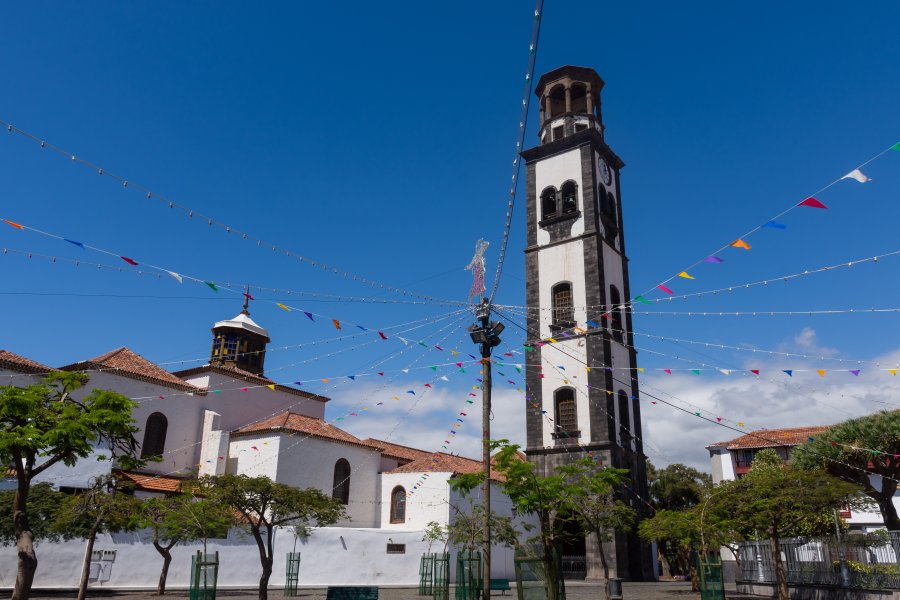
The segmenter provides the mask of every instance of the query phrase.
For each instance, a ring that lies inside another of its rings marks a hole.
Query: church
[[[55,369],[88,372],[90,381],[82,396],[94,388],[113,390],[135,400],[141,457],[162,457],[139,471],[116,471],[143,496],[176,493],[186,477],[228,474],[262,475],[292,486],[317,488],[346,504],[347,519],[302,541],[312,553],[305,553],[302,585],[383,583],[400,585],[417,583],[418,557],[427,550],[421,534],[430,522],[449,523],[455,510],[468,505],[448,484],[453,475],[481,471],[481,461],[351,435],[326,420],[328,398],[267,379],[264,368],[270,333],[252,318],[247,298],[239,315],[214,323],[208,364],[172,373],[124,347]],[[540,101],[539,145],[522,152],[526,170],[526,272],[527,338],[536,341],[526,346],[526,457],[544,475],[560,465],[589,455],[599,466],[628,469],[632,482],[621,498],[642,514],[647,488],[642,439],[636,354],[633,346],[628,265],[625,250],[620,173],[625,164],[606,143],[599,96],[604,83],[593,69],[566,65],[542,75],[534,90]],[[120,564],[104,563],[100,552],[91,582],[126,587],[153,586],[155,576],[139,574],[149,546],[121,536],[107,536],[102,541]],[[605,549],[613,575],[635,581],[654,578],[650,550],[635,534],[619,532]],[[77,542],[41,545],[42,563],[36,581],[38,587],[75,585],[80,561]],[[223,556],[223,585],[253,585],[259,564],[247,560],[250,541],[229,538],[211,543]],[[0,385],[32,385],[53,368],[7,350],[0,350]],[[58,464],[40,477],[71,491],[87,487],[93,477],[110,472],[110,463],[87,458],[71,469]],[[595,540],[576,531],[562,554],[581,559],[580,576],[594,581],[602,576]],[[514,578],[512,553],[495,547],[491,576]],[[490,493],[493,511],[525,521],[498,488]],[[0,567],[0,586],[12,579],[13,560]],[[543,377],[564,372],[588,374],[583,378]],[[279,532],[284,545],[298,544],[288,532]],[[337,547],[347,559],[329,559]],[[197,549],[189,545],[175,551],[189,554]],[[186,565],[173,564],[174,579]],[[12,485],[9,471],[0,488]],[[363,567],[348,571],[348,560]]]

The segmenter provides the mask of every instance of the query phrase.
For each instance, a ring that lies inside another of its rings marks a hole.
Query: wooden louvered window
[[[390,523],[394,524],[405,523],[406,495],[405,489],[401,486],[397,486],[391,491],[390,508]]]
[[[576,438],[579,436],[575,397],[575,393],[573,389],[569,388],[564,388],[556,391],[555,395],[556,431],[558,438]]]
[[[553,287],[551,292],[552,298],[552,309],[553,315],[551,329],[558,330],[572,328],[575,324],[572,285],[569,283],[560,283]]]

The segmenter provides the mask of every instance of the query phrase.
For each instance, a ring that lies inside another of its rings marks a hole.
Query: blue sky
[[[257,8],[234,2],[161,4],[93,3],[91,11],[72,5],[6,7],[7,28],[0,42],[4,83],[0,118],[203,214],[306,256],[383,283],[443,298],[464,299],[470,282],[465,267],[479,236],[489,240],[488,276],[493,277],[502,229],[532,17],[531,3],[369,4],[287,3]],[[537,74],[567,63],[594,67],[607,83],[602,95],[607,142],[627,163],[622,175],[625,230],[633,292],[645,291],[900,140],[896,30],[900,6],[883,1],[849,12],[845,4],[806,2],[774,7],[713,3],[546,3]],[[184,216],[15,135],[0,138],[3,199],[0,216],[199,278],[337,295],[397,297],[301,263]],[[1,256],[3,323],[0,346],[54,366],[85,359],[124,344],[157,363],[205,357],[212,323],[239,311],[238,297],[186,284],[11,254]],[[764,230],[751,239],[752,251],[726,251],[722,265],[701,265],[690,272],[697,280],[671,283],[678,294],[784,275],[900,249],[895,232],[900,205],[900,153],[889,153],[864,169],[872,183],[841,182],[819,197],[830,210],[797,209],[785,218],[786,231]],[[645,375],[649,385],[759,428],[831,422],[897,401],[891,377],[863,364],[861,376],[804,374],[788,382]],[[636,330],[663,336],[845,359],[880,360],[895,353],[896,314],[815,317],[636,317]],[[767,311],[896,307],[898,257],[792,281],[646,308],[688,311]],[[450,306],[367,303],[259,292],[252,316],[271,330],[273,347],[331,338],[336,331],[261,300],[289,301],[319,314],[378,328],[450,313]],[[347,341],[270,354],[267,364],[280,381],[363,372],[383,356],[401,390],[426,379],[404,381],[401,370],[418,357],[397,344],[351,349]],[[447,403],[422,401],[398,428],[399,408],[347,425],[352,431],[434,447],[471,381],[455,378],[439,392]],[[706,463],[701,446],[733,434],[655,405],[645,408],[647,438],[660,450],[652,459]],[[640,348],[732,369],[836,368],[826,361],[789,359],[643,339]],[[523,305],[524,176],[498,302]],[[37,234],[0,228],[0,246],[73,259],[128,266]],[[335,412],[388,392],[346,384],[318,390],[335,396]],[[508,391],[497,408],[509,435],[521,437],[521,399]],[[649,370],[689,364],[642,350],[638,361]],[[470,346],[458,328],[433,335],[460,350]],[[473,449],[478,427],[466,425],[461,448]],[[536,141],[534,109],[525,147]],[[444,359],[421,356],[419,366]],[[509,329],[510,346],[522,343]]]

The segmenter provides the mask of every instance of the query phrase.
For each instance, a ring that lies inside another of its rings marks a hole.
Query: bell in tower
[[[248,307],[250,295],[246,293],[242,311],[233,319],[217,322],[212,329],[214,339],[210,359],[210,365],[230,366],[239,368],[257,375],[263,375],[266,346],[270,341],[267,330],[261,327],[251,319]]]

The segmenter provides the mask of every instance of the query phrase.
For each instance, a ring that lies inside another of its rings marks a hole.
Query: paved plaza
[[[699,600],[700,594],[691,591],[689,582],[627,583],[623,583],[623,600]],[[570,584],[566,586],[566,600],[603,600],[602,586],[591,584]],[[160,598],[151,592],[126,592],[91,588],[88,592],[88,597],[106,597],[118,600],[156,600]],[[418,596],[416,588],[381,588],[379,592],[379,600],[421,600],[428,597]],[[225,600],[257,600],[257,591],[252,589],[241,590],[220,590],[216,597]],[[299,590],[297,600],[325,600],[326,588],[308,588]],[[31,597],[35,600],[57,600],[75,596],[74,592],[60,592],[47,593],[39,590]],[[725,587],[728,600],[747,599],[756,599],[760,597],[737,594],[733,584]],[[188,591],[183,589],[168,591],[165,597],[177,600],[188,598]],[[284,597],[281,590],[272,588],[269,592],[269,599],[278,600]],[[498,600],[504,598],[515,599],[515,591],[513,590],[503,595],[495,591],[494,598]]]

